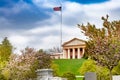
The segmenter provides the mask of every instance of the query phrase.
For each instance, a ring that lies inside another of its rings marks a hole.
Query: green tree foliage
[[[50,56],[51,55],[44,52],[45,51],[41,52],[41,50],[39,53],[39,50],[35,56],[37,58],[38,64],[38,66],[39,64],[38,69],[46,68],[50,68],[51,66],[52,60]]]
[[[67,73],[64,73],[62,77],[65,78],[67,78],[67,80],[76,80],[75,74],[74,74],[70,72],[65,72]]]
[[[22,53],[21,55],[13,54],[10,56],[10,58],[9,62],[6,66],[2,71],[2,74],[5,76],[6,80],[27,80],[36,78],[36,72],[34,72],[38,69],[43,68],[48,68],[50,64],[49,61],[46,60],[51,60],[46,58],[51,58],[44,55],[48,55],[41,52],[42,51],[37,51],[33,48],[26,48],[20,52],[22,52]],[[46,67],[43,67],[44,66]]]
[[[51,67],[52,70],[53,68],[53,75],[56,76],[60,76],[59,73],[59,66],[56,64],[52,62]]]
[[[2,74],[0,74],[0,80],[6,80]]]
[[[9,57],[12,53],[12,48],[13,48],[11,44],[7,38],[6,36],[4,39],[5,40],[3,40],[1,45],[0,46],[0,60],[3,61],[8,61],[9,59]]]
[[[87,60],[86,60],[80,68],[79,71],[81,75],[85,75],[86,72],[95,72],[98,76],[97,75],[97,80],[109,80],[108,73],[109,75],[109,70],[107,68],[96,65],[96,62],[93,60],[89,59]]]
[[[13,48],[11,44],[7,38],[6,36],[2,42],[2,44],[0,44],[0,69],[3,68],[9,59],[9,57],[12,53],[12,48]]]
[[[116,75],[120,75],[120,61],[119,64],[115,67],[114,68],[112,71],[113,74]]]
[[[113,22],[108,21],[108,16],[107,14],[106,18],[102,17],[103,22],[104,20],[103,24],[103,28],[98,29],[98,28],[95,27],[95,25],[91,25],[89,22],[86,26],[82,25],[80,25],[82,26],[78,25],[82,31],[89,39],[90,40],[86,42],[86,50],[90,57],[96,61],[97,61],[97,64],[103,66],[107,67],[109,69],[110,75],[110,80],[112,80],[112,74],[111,72],[114,67],[118,65],[120,58],[120,34],[119,36],[120,32],[120,21],[111,21]]]
[[[1,69],[0,71],[0,80],[6,80],[3,74],[1,74]]]
[[[5,67],[9,60],[9,58],[12,53],[12,48],[13,48],[11,44],[7,38],[8,37],[5,37],[0,45],[0,80],[4,80],[4,77],[1,72],[4,67]]]
[[[96,65],[95,61],[91,60],[87,60],[87,62],[86,60],[80,68],[80,70],[79,70],[81,75],[85,75],[86,72],[95,72],[96,70]]]

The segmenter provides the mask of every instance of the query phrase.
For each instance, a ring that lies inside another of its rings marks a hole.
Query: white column
[[[79,51],[77,51],[78,53],[78,59],[80,59],[80,48],[76,49]]]
[[[85,52],[85,48],[83,48],[82,56],[82,58]]]
[[[65,49],[63,49],[63,59],[66,59],[66,54],[67,54]]]
[[[68,49],[68,59],[70,59],[70,49]]]
[[[73,53],[72,51],[73,55],[72,53],[73,59],[75,59],[75,48],[73,48]]]

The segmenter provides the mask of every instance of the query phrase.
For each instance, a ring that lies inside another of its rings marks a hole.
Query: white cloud
[[[120,17],[118,13],[120,13],[120,4],[119,6],[120,0],[112,0],[102,3],[93,4],[85,5],[73,2],[63,2],[63,27],[62,25],[63,33],[63,42],[71,39],[75,37],[82,39],[83,39],[87,38],[80,32],[79,28],[77,28],[77,24],[79,23],[80,24],[84,23],[85,25],[88,21],[89,22],[98,26],[99,27],[100,27],[102,26],[102,22],[101,17],[107,15],[105,14],[109,14],[110,15],[110,19],[113,20],[120,19]],[[12,32],[8,34],[11,41],[16,47],[20,50],[27,46],[33,47],[38,49],[42,48],[45,49],[52,48],[55,46],[59,46],[60,44],[60,12],[51,12],[50,15],[51,16],[50,18],[43,21],[37,21],[35,26],[31,29],[19,31]],[[47,8],[53,8],[56,4],[57,3],[53,0],[53,2],[50,1],[52,0],[33,0],[33,1],[37,6],[42,7],[40,6]],[[1,19],[1,21],[9,23],[7,20]],[[9,32],[5,32],[6,34]]]
[[[48,8],[52,8],[59,5],[60,7],[60,2],[56,0],[33,0],[33,3],[40,7]]]
[[[117,12],[114,12],[115,9],[120,9],[120,4],[119,6],[120,0],[115,0],[117,1],[112,0],[111,1],[103,2],[105,3],[90,4],[86,5],[88,4],[82,5],[84,4],[74,3],[69,3],[71,2],[63,3],[66,5],[62,7],[65,8],[63,12],[64,20],[66,22],[71,25],[70,22],[78,24],[76,23],[80,23],[80,24],[89,22],[96,25],[101,26],[102,22],[101,18],[102,16],[106,16],[107,13],[110,17],[110,18],[115,19],[120,19],[119,14],[118,16]],[[117,14],[117,15],[113,14],[113,12]],[[115,17],[116,16],[118,17]]]
[[[10,38],[9,38],[12,43],[16,43],[18,45],[27,44],[29,42],[29,38],[24,37],[26,36],[15,35],[14,36],[10,36]]]
[[[21,0],[19,2],[15,4],[11,7],[7,8],[9,7],[6,8],[2,7],[0,8],[0,12],[2,12],[7,16],[12,14],[16,14],[22,11],[22,10],[29,9],[30,9],[30,5],[29,5]]]

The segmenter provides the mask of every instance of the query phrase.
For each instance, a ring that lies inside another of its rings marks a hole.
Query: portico
[[[63,47],[63,59],[81,59],[79,58],[83,57],[85,50],[85,41],[81,40],[77,38],[73,38],[73,39],[67,42],[66,42],[62,45]]]

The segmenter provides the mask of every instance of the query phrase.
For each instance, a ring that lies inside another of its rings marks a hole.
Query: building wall
[[[63,52],[61,53],[55,53],[53,56],[54,59],[81,59],[83,57],[85,50],[85,48],[86,44],[85,46],[85,41],[81,40],[77,38],[73,38],[72,40],[66,42],[62,45],[63,49]]]

